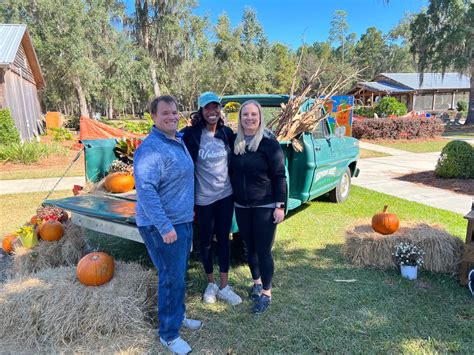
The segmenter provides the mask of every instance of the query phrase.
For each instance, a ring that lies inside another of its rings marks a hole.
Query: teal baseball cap
[[[201,94],[198,100],[198,105],[200,108],[205,106],[210,103],[215,102],[219,104],[221,103],[221,100],[215,93],[211,92],[206,92]]]

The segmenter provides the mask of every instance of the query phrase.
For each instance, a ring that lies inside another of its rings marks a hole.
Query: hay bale
[[[88,287],[81,284],[76,277],[76,268],[71,266],[45,269],[26,278],[18,277],[10,280],[0,287],[0,338],[6,347],[22,349],[35,349],[72,347],[90,350],[95,347],[103,346],[104,342],[115,345],[119,349],[133,347],[137,342],[148,341],[153,331],[155,323],[157,290],[157,279],[155,270],[146,270],[140,265],[117,262],[114,278],[108,283],[99,287]]]
[[[421,268],[425,270],[436,272],[457,273],[462,256],[463,244],[460,239],[453,236],[446,231],[440,226],[414,222],[405,222],[403,226],[394,234],[385,236],[377,233],[372,230],[371,226],[364,223],[357,225],[351,230],[347,231],[344,252],[345,256],[355,265],[371,266],[385,268],[394,268],[398,267],[395,263],[392,256],[396,245],[402,242],[410,242],[419,246],[425,251],[425,263]]]
[[[53,267],[76,265],[79,260],[85,255],[87,246],[86,242],[83,238],[81,229],[69,221],[64,224],[65,230],[64,236],[58,241],[50,242],[46,241],[42,241],[32,249],[28,249],[21,246],[17,247],[13,256],[12,269],[13,275],[21,275],[26,276],[34,272]]]

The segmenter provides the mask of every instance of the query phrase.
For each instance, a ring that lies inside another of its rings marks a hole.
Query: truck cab
[[[309,201],[328,193],[331,201],[340,203],[347,199],[349,195],[352,178],[358,175],[357,161],[359,156],[359,147],[358,140],[344,135],[344,128],[334,127],[328,119],[323,119],[312,132],[302,133],[298,138],[303,147],[301,152],[296,151],[290,142],[281,141],[280,144],[284,153],[288,188],[287,211],[292,210]],[[45,204],[54,205],[70,211],[72,215],[72,222],[88,229],[125,239],[142,242],[136,226],[135,213],[136,196],[135,191],[123,194],[102,193],[94,194],[87,194],[55,200],[45,200]],[[85,150],[86,179],[94,183],[100,181],[106,174],[111,163],[115,159],[114,150],[116,143],[115,139],[82,140]],[[282,103],[288,102],[290,96],[284,95],[233,95],[223,97],[222,104],[233,102],[242,103],[250,99],[256,100],[263,106],[265,116],[267,108],[271,112],[280,108]],[[308,109],[312,102],[308,100],[302,110]],[[234,221],[233,232],[237,232],[237,226]]]

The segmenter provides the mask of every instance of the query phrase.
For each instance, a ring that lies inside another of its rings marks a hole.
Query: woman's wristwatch
[[[277,202],[276,204],[276,208],[283,209],[285,209],[286,208],[285,203],[281,203]]]

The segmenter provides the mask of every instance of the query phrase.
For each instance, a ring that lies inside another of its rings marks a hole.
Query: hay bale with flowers
[[[418,246],[426,253],[424,257],[424,262],[422,269],[434,272],[457,273],[462,255],[463,245],[460,239],[455,237],[450,234],[440,226],[416,222],[405,222],[401,228],[395,233],[391,235],[382,235],[375,232],[367,223],[361,222],[350,230],[346,232],[346,237],[344,249],[344,253],[351,263],[358,265],[385,268],[393,268],[398,267],[394,260],[393,254],[397,245],[403,242],[409,242]]]
[[[81,258],[86,253],[87,245],[82,236],[81,228],[68,221],[63,224],[64,228],[64,235],[59,241],[48,241],[42,240],[37,245],[32,248],[27,248],[23,246],[17,246],[14,251],[12,265],[12,271],[13,275],[20,275],[25,276],[30,274],[47,268],[63,266],[76,265]]]
[[[157,282],[155,270],[145,270],[141,265],[117,262],[113,279],[106,284],[98,287],[85,286],[77,280],[75,266],[45,269],[26,278],[17,277],[0,286],[0,339],[2,339],[2,350],[7,348],[21,350],[30,349],[43,350],[47,348],[61,349],[65,347],[69,352],[73,349],[89,352],[94,348],[104,344],[104,340],[118,349],[130,348],[140,343],[145,343],[153,338],[153,331],[156,325],[156,286]],[[114,348],[102,349],[109,352]]]

